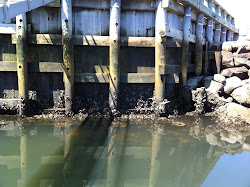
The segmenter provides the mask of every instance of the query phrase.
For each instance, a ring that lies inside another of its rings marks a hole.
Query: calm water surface
[[[112,122],[105,119],[87,119],[82,122],[75,120],[68,121],[54,120],[20,120],[13,117],[0,116],[0,187],[13,187],[17,186],[34,187],[58,187],[69,186],[73,187],[84,186],[125,186],[129,187],[138,186],[163,186],[176,187],[180,186],[187,187],[203,186],[214,187],[241,187],[250,186],[250,127],[223,128],[209,117],[204,117],[198,120],[192,117],[183,116],[176,120],[186,123],[185,127],[175,126],[168,122],[125,120]]]

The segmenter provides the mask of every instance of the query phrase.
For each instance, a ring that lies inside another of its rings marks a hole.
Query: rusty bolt
[[[21,29],[21,26],[18,26],[18,29]]]
[[[116,40],[112,41],[115,43],[116,43]]]
[[[18,35],[18,38],[21,39],[21,35]]]
[[[65,68],[68,70],[69,70],[69,68]]]
[[[118,26],[118,23],[114,24],[117,26]]]
[[[114,77],[114,80],[116,80],[116,77]]]
[[[65,22],[68,23],[68,19],[65,19]]]
[[[22,20],[22,19],[19,20],[21,24]]]
[[[22,68],[20,65],[19,68]]]

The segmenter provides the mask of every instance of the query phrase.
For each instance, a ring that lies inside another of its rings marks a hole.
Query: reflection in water
[[[139,124],[136,122],[125,120],[117,120],[112,122],[106,119],[87,119],[83,122],[75,121],[65,121],[65,123],[54,121],[5,119],[0,127],[0,174],[0,186],[23,186],[27,187],[68,186],[166,186],[199,186],[209,184],[217,185],[212,176],[215,169],[218,176],[215,164],[225,158],[221,155],[232,155],[242,153],[243,151],[250,151],[250,128],[246,127],[223,127],[211,120],[211,118],[202,118],[200,124],[193,118],[187,117],[183,117],[178,120],[187,124],[185,127],[176,127],[167,122],[161,122],[145,121]],[[236,161],[231,158],[229,165]],[[238,172],[235,177],[242,174]],[[243,152],[248,155],[250,152]],[[249,162],[241,164],[247,165]]]

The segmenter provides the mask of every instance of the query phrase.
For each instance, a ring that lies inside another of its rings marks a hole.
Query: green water
[[[231,187],[250,186],[250,149],[250,127],[223,127],[208,117],[204,117],[198,120],[192,117],[183,116],[176,119],[186,124],[185,127],[174,126],[170,122],[158,121],[125,120],[112,122],[104,119],[88,119],[84,121],[72,120],[65,121],[61,120],[20,120],[13,117],[7,117],[1,116],[0,121],[0,187],[13,187],[18,186],[37,187],[68,186],[72,187],[85,186],[125,186],[129,187],[138,186],[165,186],[174,187],[182,186],[186,187],[205,186]]]

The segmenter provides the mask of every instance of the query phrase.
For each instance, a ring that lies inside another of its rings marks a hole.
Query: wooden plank
[[[61,63],[53,62],[29,62],[28,65],[28,71],[31,72],[64,72],[63,65]],[[12,62],[3,61],[1,62],[0,63],[0,71],[17,71],[17,63],[12,61]]]
[[[107,73],[75,73],[75,82],[90,83],[109,83],[109,74]]]
[[[154,83],[155,81],[155,74],[153,73],[122,73],[121,76],[121,83]]]
[[[0,24],[0,34],[15,34],[16,32],[16,24]]]
[[[74,45],[95,46],[109,46],[109,36],[101,36],[81,35],[73,35],[73,43]],[[62,37],[61,35],[53,34],[30,34],[28,38],[28,44],[50,45],[61,45],[62,43]],[[121,46],[138,47],[155,47],[155,38],[153,37],[121,37]],[[182,43],[181,39],[175,38],[167,38],[166,41],[166,47],[181,47]],[[16,44],[17,39],[16,35],[12,35],[12,44]]]

